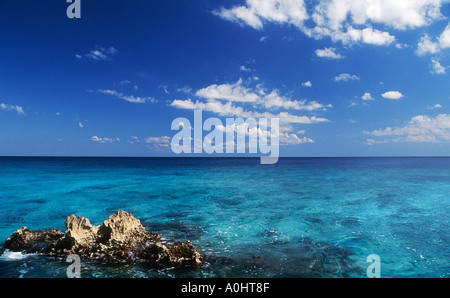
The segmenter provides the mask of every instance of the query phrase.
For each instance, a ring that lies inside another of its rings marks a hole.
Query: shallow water
[[[99,224],[111,214],[121,209],[131,212],[151,231],[161,233],[165,238],[177,240],[191,240],[203,254],[222,258],[210,258],[202,269],[195,270],[183,270],[172,268],[160,270],[134,264],[110,265],[92,262],[82,263],[82,276],[89,277],[111,276],[118,277],[290,277],[366,277],[367,255],[377,254],[381,257],[382,277],[450,277],[449,221],[450,201],[450,158],[286,158],[271,166],[259,165],[259,159],[111,158],[0,158],[0,243],[4,242],[9,235],[22,226],[33,229],[58,228],[64,231],[65,218],[71,214],[81,215],[89,218],[93,224]],[[0,277],[64,277],[67,266],[63,259],[29,256],[12,255],[7,253],[0,257]]]

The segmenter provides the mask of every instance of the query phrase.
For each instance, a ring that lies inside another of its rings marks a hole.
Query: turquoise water
[[[450,277],[449,221],[450,203],[450,158],[283,158],[275,165],[259,165],[259,159],[109,158],[0,158],[0,243],[4,242],[9,235],[22,226],[33,229],[58,228],[64,231],[65,218],[71,214],[81,215],[89,218],[93,224],[99,224],[111,214],[121,209],[131,212],[151,231],[162,233],[165,238],[177,240],[191,240],[204,255],[224,257],[222,262],[207,262],[203,268],[196,270],[181,270],[173,268],[158,270],[135,264],[111,265],[88,262],[82,265],[82,274],[86,277],[192,277],[366,277],[366,257],[372,253],[381,256],[381,277]],[[0,277],[64,277],[67,264],[61,259],[6,253],[0,256]],[[305,257],[308,253],[318,257],[327,270],[315,271],[305,267]]]

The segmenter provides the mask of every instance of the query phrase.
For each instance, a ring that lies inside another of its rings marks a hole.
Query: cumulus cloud
[[[361,99],[366,101],[373,100],[374,100],[374,99],[369,92],[366,92],[361,98]]]
[[[432,106],[427,106],[427,109],[431,110],[435,109],[439,109],[443,107],[442,106],[441,104],[436,104]]]
[[[317,102],[316,101],[308,102],[305,100],[300,101],[296,100],[291,100],[278,94],[278,91],[274,90],[269,94],[265,95],[262,99],[262,103],[265,107],[270,109],[273,108],[278,108],[276,109],[282,108],[288,110],[288,109],[312,111],[322,109],[331,108],[331,105],[324,105]]]
[[[145,142],[148,143],[167,144],[171,144],[170,143],[171,138],[168,136],[163,136],[159,137],[149,137],[145,139]]]
[[[320,49],[316,50],[316,56],[321,58],[340,59],[344,58],[341,54],[334,52],[337,50],[334,48],[326,48],[324,49]]]
[[[417,55],[422,56],[428,54],[434,54],[438,53],[442,50],[450,48],[450,22],[440,36],[436,38],[432,38],[427,34],[423,35],[420,39],[418,44],[418,48],[416,52]]]
[[[305,87],[312,87],[312,83],[309,81],[302,83],[302,86]]]
[[[377,1],[369,0],[354,1],[344,0],[322,0],[315,8],[314,16],[319,24],[325,22],[336,28],[343,27],[350,22],[357,25],[363,25],[367,23],[381,24],[401,30],[420,27],[428,25],[435,20],[440,19],[442,15],[440,12],[441,4],[446,0],[381,0]]]
[[[280,95],[278,90],[267,91],[259,85],[253,90],[244,86],[241,78],[236,83],[216,85],[216,84],[211,85],[196,92],[196,96],[210,100],[224,100],[229,102],[252,103],[256,105],[270,109],[287,109],[311,111],[329,108],[331,108],[331,105],[324,105],[315,101],[309,102],[305,100],[294,100]]]
[[[138,143],[140,143],[139,137],[137,136],[131,136],[131,140],[126,141],[131,144]]]
[[[146,143],[152,146],[155,151],[157,151],[161,152],[168,151],[170,147],[171,137],[167,136],[162,136],[158,137],[147,137],[145,140]]]
[[[209,100],[205,103],[197,100],[195,102],[190,99],[186,100],[174,100],[171,104],[171,106],[182,109],[195,110],[202,110],[212,112],[220,116],[227,117],[259,118],[279,118],[281,122],[289,123],[306,124],[329,122],[329,119],[313,116],[312,117],[306,116],[298,116],[285,112],[280,112],[279,114],[275,114],[267,112],[261,112],[244,110],[242,107],[232,105],[232,102],[223,103],[216,100]]]
[[[267,36],[263,36],[258,40],[261,42],[267,42],[267,41],[269,38],[269,36],[265,35]]]
[[[401,30],[413,29],[429,25],[434,21],[442,18],[441,7],[446,0],[361,0],[357,1],[343,0],[322,0],[315,2],[300,0],[246,0],[245,5],[238,6],[216,10],[214,14],[226,20],[249,26],[259,30],[263,28],[265,23],[274,23],[282,25],[292,25],[309,36],[318,39],[329,37],[334,41],[339,41],[345,44],[352,43],[364,43],[382,46],[389,45],[396,40],[388,31],[381,31],[373,27],[376,26]]]
[[[396,100],[400,99],[404,97],[404,95],[398,91],[389,91],[382,94],[383,99],[384,98],[392,100]]]
[[[294,100],[288,97],[281,95],[279,91],[275,89],[269,91],[264,89],[261,83],[252,88],[243,83],[241,78],[236,83],[226,84],[214,84],[199,90],[194,94],[200,98],[196,100],[189,99],[185,100],[177,99],[172,101],[171,106],[175,108],[189,110],[200,110],[213,113],[220,117],[247,118],[269,118],[267,119],[279,118],[280,130],[279,140],[281,145],[294,145],[299,144],[314,143],[314,140],[305,136],[299,137],[298,133],[294,133],[292,125],[299,124],[308,124],[325,123],[330,121],[326,118],[317,116],[295,115],[288,112],[285,110],[309,111],[307,112],[322,111],[332,107],[332,105],[324,105],[316,101]],[[303,84],[311,86],[309,81]],[[283,110],[285,111],[273,112],[278,110]],[[215,144],[220,147],[222,144]],[[253,81],[247,81],[248,84]]]
[[[439,43],[441,48],[443,49],[450,48],[450,23],[449,23],[442,33],[439,38]]]
[[[25,115],[25,113],[22,107],[17,105],[8,104],[2,103],[0,103],[0,108],[1,110],[10,111],[14,111],[19,115]]]
[[[243,66],[240,66],[240,70],[245,72],[249,72],[253,70],[252,69],[245,66],[246,65],[241,65]]]
[[[333,79],[336,82],[347,82],[353,80],[360,80],[360,78],[358,76],[349,74],[347,73],[343,73],[337,76]]]
[[[120,138],[110,138],[104,137],[106,138],[101,138],[97,136],[92,136],[90,140],[94,142],[105,144],[106,143],[112,143],[120,141]]]
[[[105,89],[99,89],[95,91],[99,93],[111,95],[128,102],[135,103],[147,103],[145,102],[153,103],[157,102],[157,100],[151,97],[136,97],[132,95],[125,95],[122,93],[117,91]]]
[[[382,129],[371,131],[366,131],[363,133],[379,137],[390,137],[389,141],[396,142],[428,142],[426,143],[450,142],[450,114],[441,114],[433,118],[426,115],[420,115],[413,117],[404,127],[389,127]]]
[[[245,122],[241,124],[226,125],[228,126],[219,125],[214,128],[224,133],[229,130],[237,132],[243,132],[245,136],[249,136],[246,140],[246,144],[244,146],[249,147],[248,141],[252,138],[256,139],[258,138],[264,138],[264,141],[266,141],[271,137],[275,137],[271,130],[263,130],[259,127],[249,127],[248,123]],[[311,143],[315,143],[315,141],[310,138],[306,137],[299,137],[298,134],[304,134],[306,131],[299,131],[296,133],[292,133],[287,130],[284,132],[282,131],[278,133],[279,144],[283,146],[304,144]],[[215,143],[215,145],[219,146],[226,146],[226,143]]]
[[[242,6],[238,6],[228,9],[223,8],[219,10],[214,11],[214,14],[224,19],[242,24],[247,25],[255,29],[263,29],[263,22],[272,22],[280,24],[289,24],[301,28],[305,20],[309,18],[304,0],[246,0],[246,5]]]
[[[372,146],[376,144],[382,144],[390,142],[387,140],[378,140],[372,139],[368,139],[363,143],[369,146]]]
[[[259,97],[257,94],[253,93],[247,88],[242,85],[243,81],[240,78],[236,83],[230,84],[224,84],[218,85],[214,84],[202,89],[198,90],[196,93],[196,95],[203,98],[224,100],[234,102],[256,102]]]
[[[430,35],[424,34],[426,35],[422,36],[419,42],[417,51],[415,52],[420,56],[422,56],[428,54],[435,54],[439,52],[440,51],[439,44],[440,43],[434,42],[433,42],[429,36]]]
[[[432,71],[430,72],[437,74],[445,74],[446,72],[446,67],[441,65],[439,61],[435,59],[432,59]]]
[[[296,134],[290,133],[285,133],[281,132],[279,136],[279,139],[280,145],[295,145],[311,143],[315,143],[315,141],[310,138],[306,137],[300,137]]]
[[[83,55],[78,54],[74,55],[79,59],[82,59],[83,57],[94,60],[100,61],[104,61],[111,60],[111,57],[119,52],[116,48],[112,47],[106,48],[96,46],[94,50],[92,50],[87,53]]]

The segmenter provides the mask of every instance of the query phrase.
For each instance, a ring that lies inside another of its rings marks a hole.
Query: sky
[[[68,18],[66,11],[70,4],[63,0],[0,0],[0,156],[175,156],[169,144],[177,131],[171,130],[171,121],[182,116],[193,121],[194,109],[202,109],[204,118],[217,117],[225,123],[226,118],[275,117],[280,119],[280,155],[288,156],[448,156],[450,152],[450,0],[244,0],[222,1],[211,0],[93,1],[81,0],[81,18]]]

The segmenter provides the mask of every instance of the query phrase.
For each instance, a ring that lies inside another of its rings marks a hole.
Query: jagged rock
[[[182,242],[176,242],[172,245],[164,245],[160,243],[155,243],[157,244],[147,246],[141,255],[143,259],[155,264],[160,265],[183,266],[197,266],[203,264],[203,256],[198,252],[190,241],[186,241]]]
[[[120,209],[116,214],[110,215],[108,219],[104,221],[102,225],[97,226],[93,226],[88,219],[81,216],[79,217],[72,215],[68,217],[65,224],[67,228],[65,239],[63,239],[56,245],[55,249],[62,248],[69,250],[89,252],[105,251],[129,248],[133,248],[144,245],[148,242],[156,242],[160,241],[161,235],[148,232],[142,225],[140,221],[131,214]]]
[[[171,263],[184,266],[189,265],[195,266],[203,264],[203,259],[199,252],[195,248],[193,244],[189,241],[185,241],[183,242],[177,242],[173,245],[168,247],[169,253],[171,257]]]
[[[170,252],[168,248],[164,245],[160,243],[155,243],[154,245],[150,245],[146,247],[145,248],[141,253],[142,259],[146,260],[156,265],[162,266],[169,265],[170,263]]]
[[[13,233],[5,242],[4,247],[6,249],[17,252],[18,251],[25,250],[30,253],[34,253],[44,251],[47,246],[52,243],[64,237],[64,233],[59,230],[55,229],[39,230],[33,230],[23,227],[22,228]]]
[[[139,220],[135,218],[132,214],[120,209],[117,213],[113,214],[99,226],[93,226],[87,218],[80,216],[70,215],[65,223],[67,229],[65,234],[58,230],[54,229],[42,231],[34,231],[24,227],[13,234],[5,243],[5,248],[15,251],[36,252],[49,255],[62,256],[70,254],[78,254],[83,259],[99,260],[111,262],[133,261],[146,262],[158,266],[197,266],[203,264],[203,258],[190,241],[176,242],[171,245],[165,245],[161,243],[161,235],[152,233],[146,230]]]
[[[132,214],[125,211],[120,210],[115,214],[111,215],[98,229],[98,242],[105,244],[109,246],[116,245],[121,245],[134,246],[137,244],[149,241],[156,242],[161,239],[161,235],[148,232],[141,224],[140,220],[136,219]]]
[[[92,226],[91,222],[86,218],[81,216],[77,217],[74,215],[70,215],[67,219],[65,223],[67,229],[65,234],[66,242],[70,243],[70,247],[88,247],[94,245],[97,241],[97,235],[99,227]]]

